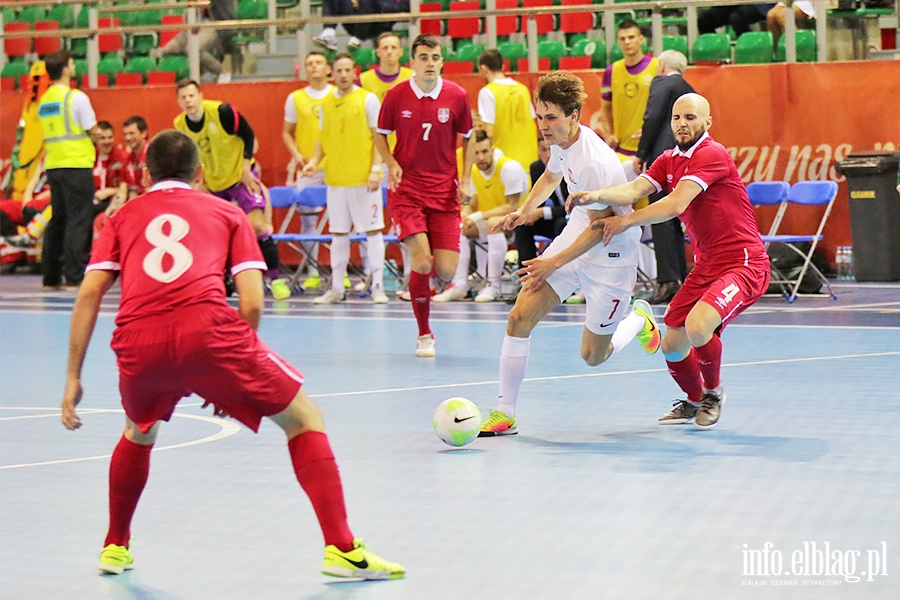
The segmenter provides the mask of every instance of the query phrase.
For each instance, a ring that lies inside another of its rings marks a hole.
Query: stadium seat
[[[528,57],[528,52],[526,44],[521,42],[503,42],[498,45],[497,49],[504,59],[510,60],[514,65],[520,59]]]
[[[457,49],[455,56],[455,61],[469,61],[476,63],[480,55],[486,48],[486,46],[479,44],[468,44]]]
[[[160,58],[157,68],[158,71],[166,71],[175,73],[176,80],[189,77],[190,69],[188,60],[186,56],[173,55]]]
[[[692,61],[695,63],[715,63],[730,62],[731,58],[731,49],[729,36],[725,34],[708,33],[699,35],[695,41],[692,52]]]
[[[16,87],[16,78],[10,77],[0,76],[0,91],[15,91]]]
[[[56,52],[62,48],[62,38],[58,37],[39,37],[37,32],[42,31],[55,31],[59,29],[59,23],[55,21],[39,21],[34,24],[35,33],[35,37],[33,41],[33,47],[34,53],[40,56],[45,56]]]
[[[15,20],[20,23],[27,23],[32,25],[35,23],[46,19],[46,11],[43,7],[31,5],[23,7],[19,12]]]
[[[371,48],[360,48],[353,53],[354,63],[359,66],[361,70],[366,70],[378,63],[378,59],[375,50]]]
[[[796,30],[795,41],[796,39],[796,57],[798,62],[816,62],[817,58],[817,53],[816,34],[814,30]],[[776,50],[775,60],[782,62],[786,60],[785,36],[783,35],[779,40],[778,46]]]
[[[20,77],[29,75],[30,66],[25,60],[15,60],[17,61],[12,61],[3,66],[2,71],[0,71],[0,77],[6,77],[13,78],[17,83]]]
[[[592,68],[591,60],[591,56],[566,56],[559,59],[559,69],[564,70],[588,70]]]
[[[4,6],[0,8],[0,16],[2,16],[4,24],[14,22],[16,19],[16,12],[14,7],[10,6]]]
[[[109,33],[97,35],[99,51],[102,54],[117,52],[123,50],[123,38],[121,33]],[[98,28],[119,28],[121,25],[119,18],[98,18]]]
[[[663,36],[663,50],[673,50],[682,53],[685,57],[689,57],[689,49],[687,37],[682,35],[677,35],[673,36]]]
[[[114,54],[106,56],[99,61],[97,66],[98,74],[106,74],[111,80],[117,74],[124,71],[124,61],[118,56]]]
[[[156,59],[150,56],[136,56],[131,58],[130,58],[125,66],[124,72],[127,73],[139,74],[142,78],[142,82],[146,80],[148,72],[157,69],[157,63]],[[116,84],[118,85],[118,80],[116,80]]]
[[[98,87],[104,88],[105,87],[109,87],[109,75],[105,73],[98,73]],[[81,76],[81,89],[87,89],[89,86],[88,77],[87,73]]]
[[[773,61],[774,45],[772,34],[768,31],[749,31],[741,35],[737,40],[734,51],[734,60],[735,64],[757,64],[770,63]]]
[[[550,32],[554,31],[554,20],[553,15],[538,15],[534,17],[537,24],[537,35],[545,35]],[[523,8],[548,7],[553,5],[553,0],[523,0],[522,4]],[[527,20],[523,19],[521,24],[523,32],[527,33]],[[531,11],[525,11],[526,13]]]
[[[519,16],[512,15],[508,16],[496,16],[496,35],[499,37],[507,37],[520,31],[519,26]],[[496,9],[513,9],[519,7],[519,0],[496,0]]]
[[[559,68],[559,59],[567,55],[567,49],[564,41],[545,40],[538,43],[538,54],[539,58],[550,58],[550,68],[555,70]]]
[[[268,18],[268,4],[266,0],[240,0],[237,7],[237,20],[261,20]],[[262,30],[251,30],[241,32],[233,38],[234,43],[245,44],[255,42],[264,41],[265,37]]]
[[[167,30],[167,31],[159,31],[159,46],[163,47],[170,41],[178,35],[178,31]],[[184,24],[186,21],[184,15],[163,15],[161,24],[165,25],[174,24]]]
[[[537,70],[539,72],[545,72],[551,70],[551,59],[547,57],[543,58],[539,58]],[[521,73],[530,71],[527,58],[520,58],[517,62],[517,71]]]
[[[75,58],[73,60],[75,67],[76,73],[76,77],[87,74],[88,70],[88,64],[86,59],[82,58]]]
[[[603,40],[583,39],[575,43],[570,50],[570,56],[587,56],[591,57],[591,67],[595,69],[605,68],[607,63],[605,42]]]
[[[31,39],[27,38],[13,38],[4,40],[4,48],[5,54],[9,57],[18,57],[28,55],[31,51]],[[4,32],[15,32],[30,31],[30,23],[22,23],[14,22],[12,23],[6,23],[4,26]]]
[[[585,33],[594,29],[594,14],[590,12],[574,12],[572,13],[564,13],[560,15],[559,30],[566,34]],[[589,0],[562,0],[562,5],[580,5],[587,4]]]
[[[69,4],[58,4],[50,9],[47,13],[46,18],[48,20],[58,21],[60,29],[67,29],[72,28],[75,24],[75,14],[73,5]]]
[[[470,38],[481,33],[481,19],[477,17],[461,17],[455,18],[451,17],[448,21],[447,26],[447,35],[452,39],[463,39]],[[450,3],[449,11],[464,11],[481,10],[481,3],[477,0],[469,1],[455,1]]]
[[[442,23],[440,19],[422,19],[419,23],[421,33],[439,36],[442,34]],[[438,12],[442,11],[442,5],[438,2],[432,2],[428,3],[420,3],[420,13],[433,12]]]
[[[147,75],[147,85],[174,85],[176,82],[176,74],[173,72],[153,71],[149,71]]]

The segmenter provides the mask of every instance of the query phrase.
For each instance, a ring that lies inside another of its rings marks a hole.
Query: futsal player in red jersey
[[[62,403],[62,424],[71,431],[82,426],[75,409],[82,397],[81,370],[103,296],[121,274],[121,299],[112,342],[120,374],[119,386],[126,419],[125,431],[112,455],[109,476],[110,524],[98,566],[101,572],[119,574],[135,565],[129,547],[131,521],[149,474],[150,456],[161,420],[169,420],[179,399],[195,393],[213,405],[217,414],[230,415],[256,432],[262,417],[269,417],[285,431],[296,477],[309,497],[323,532],[326,547],[322,572],[328,575],[372,579],[400,578],[406,573],[402,566],[383,560],[352,535],[347,522],[341,481],[320,412],[302,390],[303,376],[259,339],[256,333],[263,304],[262,272],[266,269],[254,232],[241,209],[189,186],[200,174],[198,148],[187,135],[170,129],[155,136],[147,151],[147,169],[153,185],[149,192],[126,203],[110,218],[97,241],[73,310],[66,386]],[[240,295],[238,311],[226,302],[222,272],[228,266]]]
[[[473,125],[467,92],[458,85],[441,78],[442,50],[437,37],[428,34],[419,36],[411,43],[413,78],[397,85],[387,92],[380,110],[375,145],[388,167],[388,207],[398,235],[410,254],[411,268],[409,290],[414,313],[419,329],[416,357],[435,357],[435,344],[429,321],[431,296],[429,279],[432,271],[441,280],[450,281],[457,268],[461,224],[459,205],[469,195],[471,167],[474,161],[474,144],[469,143]],[[458,134],[462,136],[464,163],[462,180],[458,179],[456,152]],[[396,131],[397,141],[392,154],[386,136]]]
[[[770,262],[758,231],[754,212],[734,162],[724,147],[712,139],[707,132],[712,122],[708,100],[697,94],[685,94],[675,101],[671,123],[677,147],[663,153],[648,170],[632,182],[600,190],[573,193],[571,203],[575,205],[599,201],[611,204],[627,205],[644,196],[667,189],[671,195],[658,202],[627,215],[598,219],[591,225],[607,245],[614,236],[632,227],[663,222],[676,216],[683,222],[694,249],[695,265],[670,303],[664,317],[667,330],[661,345],[671,376],[688,397],[675,402],[674,409],[659,418],[659,424],[680,424],[692,421],[702,430],[717,424],[726,396],[720,381],[722,344],[720,337],[725,326],[735,317],[757,301],[767,289],[770,276]]]

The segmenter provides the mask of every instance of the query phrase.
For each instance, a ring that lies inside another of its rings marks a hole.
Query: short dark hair
[[[113,131],[114,129],[113,125],[108,121],[102,120],[97,122],[96,127],[103,130],[109,131]]]
[[[475,142],[482,142],[486,140],[491,141],[486,131],[482,129],[478,129],[474,131],[475,135]]]
[[[143,117],[135,115],[130,117],[123,122],[123,127],[127,127],[131,125],[135,125],[141,133],[147,132],[148,128],[147,122]]]
[[[437,37],[431,34],[419,34],[413,41],[411,45],[411,53],[414,59],[418,46],[424,46],[430,49],[434,49],[441,46],[440,41]]]
[[[49,77],[51,81],[58,81],[62,76],[62,72],[68,65],[69,61],[72,57],[71,53],[67,50],[60,50],[47,56],[45,60],[45,66]]]
[[[621,31],[626,29],[630,29],[634,28],[639,30],[639,31],[643,36],[643,31],[637,23],[632,19],[625,19],[619,23],[618,28],[617,26],[617,31]]]
[[[325,59],[326,63],[330,66],[333,62],[327,53],[323,51],[319,50],[310,50],[304,59],[304,63],[310,56],[321,56]]]
[[[350,54],[346,52],[342,52],[335,55],[331,61],[332,65],[338,61],[336,60],[343,59],[349,59],[355,66],[355,61],[354,57]]]
[[[481,53],[477,62],[478,66],[484,66],[493,72],[501,72],[503,69],[503,58],[501,53],[496,49],[488,49]]]
[[[178,180],[188,183],[192,182],[199,166],[199,151],[193,140],[185,134],[176,130],[171,129],[160,132],[152,139],[148,147],[146,157],[146,165],[151,177],[151,181],[155,183],[163,180],[172,179]]]
[[[583,103],[586,98],[583,81],[573,74],[565,71],[552,71],[538,79],[534,94],[534,101],[558,106],[567,117],[577,110],[581,111]]]
[[[200,90],[200,84],[195,80],[189,78],[185,78],[176,82],[176,93],[182,89],[192,85],[196,87],[199,92]]]
[[[378,36],[375,45],[376,50],[380,46],[380,42],[384,39],[388,37],[396,37],[399,43],[400,39],[399,34],[393,31],[385,31]]]

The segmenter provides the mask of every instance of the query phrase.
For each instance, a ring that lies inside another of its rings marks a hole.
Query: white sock
[[[460,235],[460,251],[457,269],[452,281],[453,286],[465,289],[468,287],[468,271],[471,254],[470,241],[466,236]]]
[[[313,259],[307,259],[308,263],[307,272],[309,276],[316,276],[319,274],[317,269],[312,260],[317,260],[318,256],[318,244],[314,242],[304,242],[302,246],[307,254]],[[318,214],[314,213],[308,214],[301,213],[301,232],[304,234],[315,234],[318,222]]]
[[[348,235],[334,235],[331,246],[331,259],[332,277],[331,288],[344,293],[344,286],[343,282],[346,275],[350,254],[350,249],[351,245]]]
[[[488,264],[487,273],[489,285],[499,290],[503,268],[505,261],[505,256],[508,245],[504,233],[497,233],[487,235],[488,251]]]
[[[481,244],[475,245],[476,259],[476,271],[481,277],[481,278],[486,280],[487,276],[487,260],[488,254]],[[480,240],[482,243],[486,240]]]
[[[383,287],[383,275],[385,248],[384,238],[381,232],[367,235],[367,243],[360,248],[368,246],[369,269],[372,276],[372,283],[373,287]]]
[[[368,239],[363,241],[359,242],[359,249],[360,259],[362,263],[363,267],[363,274],[368,275],[372,273],[370,259],[368,251]]]
[[[505,335],[501,349],[499,373],[499,388],[498,409],[511,418],[515,416],[517,398],[520,386],[525,376],[530,346],[530,338],[518,338]]]
[[[644,318],[633,311],[631,311],[625,318],[620,321],[613,334],[611,342],[613,355],[625,348],[643,328],[646,322]]]

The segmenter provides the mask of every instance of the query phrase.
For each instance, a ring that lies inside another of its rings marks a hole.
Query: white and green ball
[[[450,446],[459,447],[469,444],[478,437],[482,420],[481,413],[478,407],[467,398],[455,397],[443,401],[438,407],[434,415],[433,422],[434,431],[440,439]]]

